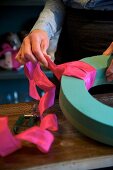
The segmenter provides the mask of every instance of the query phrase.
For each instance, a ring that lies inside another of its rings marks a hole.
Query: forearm
[[[50,39],[51,38],[52,38],[56,32],[57,32],[61,29],[65,13],[65,9],[63,3],[62,4],[61,0],[47,0],[44,8],[42,12],[41,12],[39,17],[32,29],[31,31],[37,29],[41,29],[47,32]]]

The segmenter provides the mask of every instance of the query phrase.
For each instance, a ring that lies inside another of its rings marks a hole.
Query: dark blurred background
[[[3,43],[7,41],[7,35],[11,35],[13,34],[18,36],[20,40],[21,43],[23,38],[28,32],[29,32],[36,21],[44,5],[44,0],[1,0],[0,3],[0,51],[4,50],[1,47]],[[23,67],[19,70],[11,70],[0,67],[0,104],[11,103],[26,102],[32,100],[29,96],[29,88],[28,81],[25,77]]]

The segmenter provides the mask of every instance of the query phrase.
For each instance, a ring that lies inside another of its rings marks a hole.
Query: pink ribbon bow
[[[29,93],[31,97],[37,100],[40,100],[38,107],[40,114],[41,119],[40,126],[35,126],[26,130],[23,132],[17,135],[13,136],[8,127],[7,120],[7,118],[5,117],[0,118],[0,136],[2,140],[0,140],[0,154],[1,156],[5,156],[21,148],[22,147],[21,140],[25,140],[30,142],[36,145],[39,150],[43,152],[48,152],[54,140],[54,136],[52,135],[51,131],[55,131],[58,130],[58,126],[57,119],[56,115],[52,113],[45,116],[43,116],[43,112],[54,104],[55,92],[55,85],[51,82],[50,81],[42,71],[40,67],[39,63],[35,64],[28,62],[27,64],[26,62],[24,69],[25,69],[25,73],[29,81]],[[87,89],[91,88],[94,82],[96,74],[96,69],[90,65],[82,61],[77,61],[66,63],[59,65],[54,64],[50,59],[49,57],[46,57],[48,64],[49,69],[54,73],[56,77],[60,80],[62,75],[71,76],[78,78],[83,79],[85,83]],[[37,91],[36,86],[40,87],[44,92],[44,94],[41,98]]]

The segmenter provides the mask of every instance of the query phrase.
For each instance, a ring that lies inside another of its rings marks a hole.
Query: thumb
[[[103,55],[111,55],[113,52],[113,43],[111,43],[109,47],[103,52]]]

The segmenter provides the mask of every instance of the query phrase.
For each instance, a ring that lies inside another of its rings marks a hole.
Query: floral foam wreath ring
[[[64,114],[69,121],[81,132],[89,137],[106,144],[111,145],[113,146],[113,108],[102,103],[94,98],[88,91],[85,86],[85,84],[83,80],[73,77],[62,76],[59,100],[60,106]],[[79,61],[83,61],[91,65],[95,68],[96,68],[96,75],[93,87],[98,85],[109,84],[106,80],[105,73],[105,71],[110,61],[112,56],[108,57],[106,57],[102,55],[98,56],[97,56],[85,58]]]

